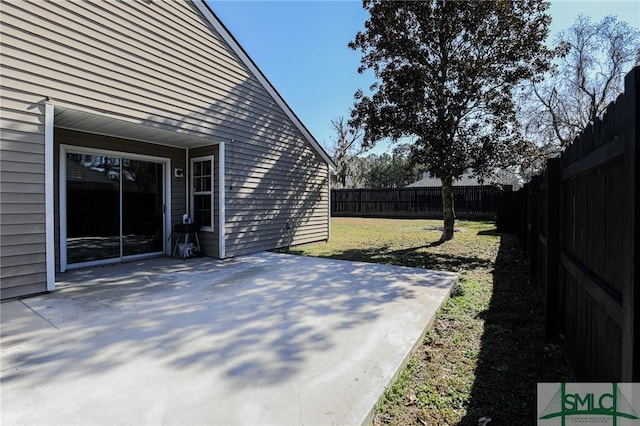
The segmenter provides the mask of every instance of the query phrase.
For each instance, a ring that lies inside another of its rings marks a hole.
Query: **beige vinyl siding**
[[[266,91],[213,30],[206,26],[189,2],[104,2],[96,4],[80,2],[11,2],[3,5],[3,68],[6,84],[28,92],[46,94],[58,106],[116,114],[117,118],[205,137],[214,141],[249,138],[256,135],[267,140],[302,139],[299,131],[289,123],[283,127],[281,123],[290,121]],[[83,18],[80,14],[92,14],[90,19]]]
[[[29,293],[37,293],[46,291],[45,239],[44,140],[44,105],[36,105],[31,108],[20,109],[22,104],[14,99],[19,98],[23,95],[3,86],[0,98],[0,230],[0,299],[17,297]],[[35,99],[27,97],[27,102]]]
[[[9,46],[3,48],[3,65],[6,69],[5,84],[23,89],[43,91],[58,104],[64,99],[64,106],[116,112],[122,118],[156,124],[171,128],[178,127],[204,137],[231,138],[239,132],[256,127],[266,134],[274,112],[274,103],[266,92],[222,42],[210,33],[165,19],[162,9],[182,6],[182,13],[195,13],[188,3],[155,2],[149,6],[139,2],[89,4],[72,2],[34,3],[12,2],[4,7],[5,21],[15,17],[19,25],[8,24],[2,40]],[[113,18],[113,26],[92,23],[76,13],[97,13],[92,19],[105,15],[107,8],[125,16]],[[144,21],[135,20],[144,11],[151,16]],[[286,119],[281,111],[277,111],[278,119]],[[157,27],[144,27],[151,20]],[[30,73],[23,72],[27,63]],[[44,20],[33,13],[43,14]]]
[[[327,238],[328,203],[327,166],[259,81],[201,15],[196,6],[186,1],[65,2],[25,1],[0,2],[0,21],[2,88],[2,201],[7,203],[7,214],[2,210],[2,236],[12,236],[11,243],[2,243],[2,256],[11,256],[9,248],[23,244],[32,248],[33,254],[23,257],[24,265],[2,267],[3,287],[41,285],[44,291],[44,221],[40,222],[44,213],[44,99],[49,97],[57,110],[70,109],[175,132],[177,146],[181,146],[180,134],[202,138],[203,145],[224,141],[226,145],[226,178],[236,186],[227,193],[227,254],[232,255],[281,246],[290,242],[280,229],[264,227],[264,216],[276,214],[271,222],[279,227],[288,220],[296,219],[291,235],[295,242]],[[185,194],[174,181],[172,223],[180,220]],[[25,238],[38,234],[40,242],[21,243],[16,238],[25,225],[30,227]],[[237,204],[246,193],[255,195],[254,200],[244,208]],[[205,238],[209,253],[217,253],[217,246],[212,238]],[[20,214],[33,223],[17,224]],[[308,184],[299,180],[313,178]]]
[[[226,249],[229,256],[328,239],[328,218],[329,214],[327,177],[328,167],[302,139],[290,139],[285,143],[278,141],[270,141],[266,144],[256,140],[226,144]]]

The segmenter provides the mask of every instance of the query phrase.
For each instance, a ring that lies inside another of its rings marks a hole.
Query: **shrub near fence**
[[[625,77],[625,93],[609,106],[603,118],[588,126],[576,140],[558,158],[549,160],[545,171],[531,180],[513,200],[513,212],[523,212],[525,226],[515,226],[529,260],[531,280],[540,286],[544,298],[547,336],[550,340],[559,339],[572,360],[577,379],[588,381],[640,381],[640,316],[637,311],[640,306],[640,212],[639,177],[640,150],[638,123],[640,108],[640,67],[636,67]]]
[[[332,189],[331,194],[331,211],[333,216],[405,217],[429,217],[438,218],[442,217],[442,193],[441,187],[427,187],[423,188],[375,189]],[[493,218],[497,213],[500,198],[503,190],[492,186],[462,186],[453,188],[455,214],[459,217]]]

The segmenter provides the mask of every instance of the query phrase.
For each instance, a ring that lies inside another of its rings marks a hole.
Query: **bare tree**
[[[347,186],[348,178],[353,176],[356,172],[356,168],[354,166],[355,158],[364,151],[362,144],[362,137],[363,133],[361,129],[349,126],[343,115],[331,121],[331,127],[336,133],[336,137],[332,150],[332,157],[336,166],[334,174],[334,185],[339,188],[343,188]]]
[[[558,35],[558,43],[557,50],[561,53],[555,68],[543,81],[533,83],[530,88],[530,101],[525,116],[527,134],[535,135],[545,155],[553,155],[574,140],[586,126],[604,113],[608,104],[613,101],[623,91],[623,77],[633,66],[640,63],[640,32],[635,28],[613,16],[609,16],[596,23],[592,22],[588,16],[579,15],[572,26]]]

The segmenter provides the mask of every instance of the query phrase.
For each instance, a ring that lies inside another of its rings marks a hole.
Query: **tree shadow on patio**
[[[59,292],[25,301],[31,308],[59,330],[55,333],[25,335],[21,330],[5,339],[38,338],[41,344],[11,354],[5,359],[17,368],[2,376],[3,384],[29,374],[32,384],[63,379],[69,375],[98,376],[120,367],[133,359],[150,359],[179,370],[187,368],[205,373],[214,368],[236,388],[281,383],[299,371],[311,356],[325,357],[328,364],[337,363],[329,350],[339,342],[338,335],[349,336],[348,341],[355,343],[363,338],[361,326],[381,321],[388,314],[387,305],[414,298],[422,286],[432,287],[444,292],[452,280],[434,273],[415,274],[413,270],[390,270],[377,265],[342,262],[318,262],[313,259],[267,253],[262,256],[244,257],[226,261],[199,259],[188,262],[160,259],[68,273]]]

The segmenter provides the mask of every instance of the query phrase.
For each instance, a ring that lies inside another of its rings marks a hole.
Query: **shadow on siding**
[[[163,127],[208,135],[207,140],[225,142],[225,178],[227,255],[236,255],[327,239],[329,208],[328,199],[327,166],[285,114],[269,97],[256,81],[248,79],[230,88],[224,97],[215,101],[206,109],[179,120],[161,119]],[[158,117],[149,117],[149,121],[159,121]],[[194,126],[194,122],[199,122],[200,126]]]

